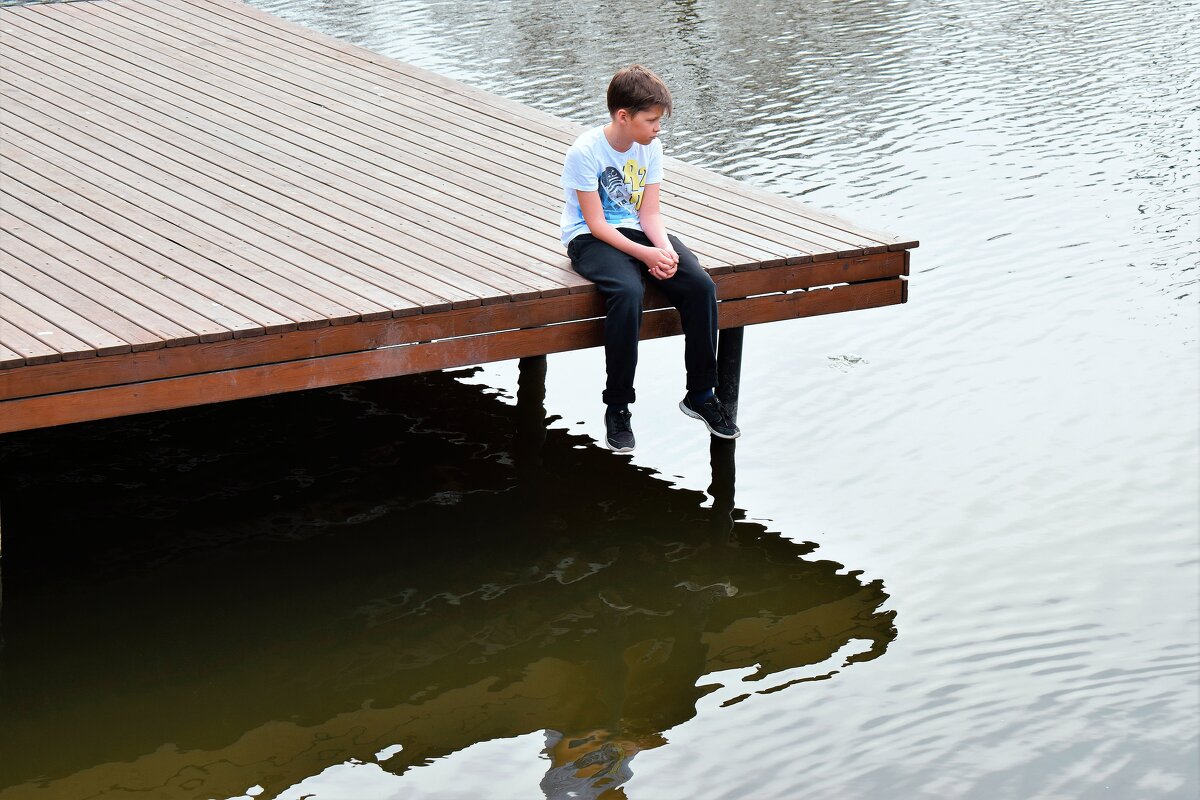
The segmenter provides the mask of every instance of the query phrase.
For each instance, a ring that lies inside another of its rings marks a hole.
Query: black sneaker
[[[606,438],[607,443],[612,451],[620,453],[629,452],[635,448],[635,440],[631,426],[631,413],[628,409],[609,405],[605,413]]]
[[[704,422],[710,433],[714,436],[725,439],[735,439],[739,437],[741,432],[737,425],[729,420],[727,412],[722,403],[714,396],[703,402],[695,405],[690,401],[689,396],[685,395],[684,399],[679,404],[680,410],[687,415]]]

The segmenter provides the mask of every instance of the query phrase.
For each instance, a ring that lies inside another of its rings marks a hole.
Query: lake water
[[[877,227],[918,238],[908,305],[748,328],[737,448],[715,445],[674,408],[683,384],[680,340],[645,342],[633,418],[639,446],[631,458],[600,449],[602,353],[551,355],[544,384],[508,363],[0,438],[5,543],[0,691],[0,798],[286,798],[290,800],[934,798],[1195,798],[1200,791],[1200,315],[1195,297],[1200,241],[1200,8],[1196,2],[686,2],[625,4],[256,0],[265,10],[588,125],[603,120],[603,88],[615,67],[643,61],[671,84],[678,108],[663,138],[668,153]]]

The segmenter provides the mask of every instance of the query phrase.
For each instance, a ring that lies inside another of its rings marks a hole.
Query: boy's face
[[[659,135],[663,114],[662,106],[652,106],[648,109],[631,114],[625,108],[617,111],[618,121],[622,123],[634,140],[643,145],[648,145]]]

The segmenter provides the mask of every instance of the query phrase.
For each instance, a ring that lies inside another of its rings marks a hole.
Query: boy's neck
[[[633,138],[626,133],[621,132],[615,123],[611,122],[604,126],[603,133],[610,146],[619,153],[623,153],[629,150],[634,142]]]

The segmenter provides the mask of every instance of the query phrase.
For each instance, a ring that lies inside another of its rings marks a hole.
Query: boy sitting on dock
[[[741,433],[713,392],[716,384],[717,308],[714,283],[694,255],[676,236],[667,234],[660,211],[660,186],[663,174],[661,142],[657,139],[662,118],[673,110],[670,92],[659,76],[637,64],[617,71],[607,89],[607,101],[611,122],[581,134],[566,154],[561,181],[566,202],[562,217],[562,237],[575,272],[595,283],[606,302],[605,343],[607,382],[603,395],[607,444],[615,452],[627,452],[635,448],[629,406],[635,400],[634,381],[641,321],[644,281],[647,276],[679,311],[685,340],[686,395],[678,405],[686,415],[702,421],[714,437],[736,439]]]

